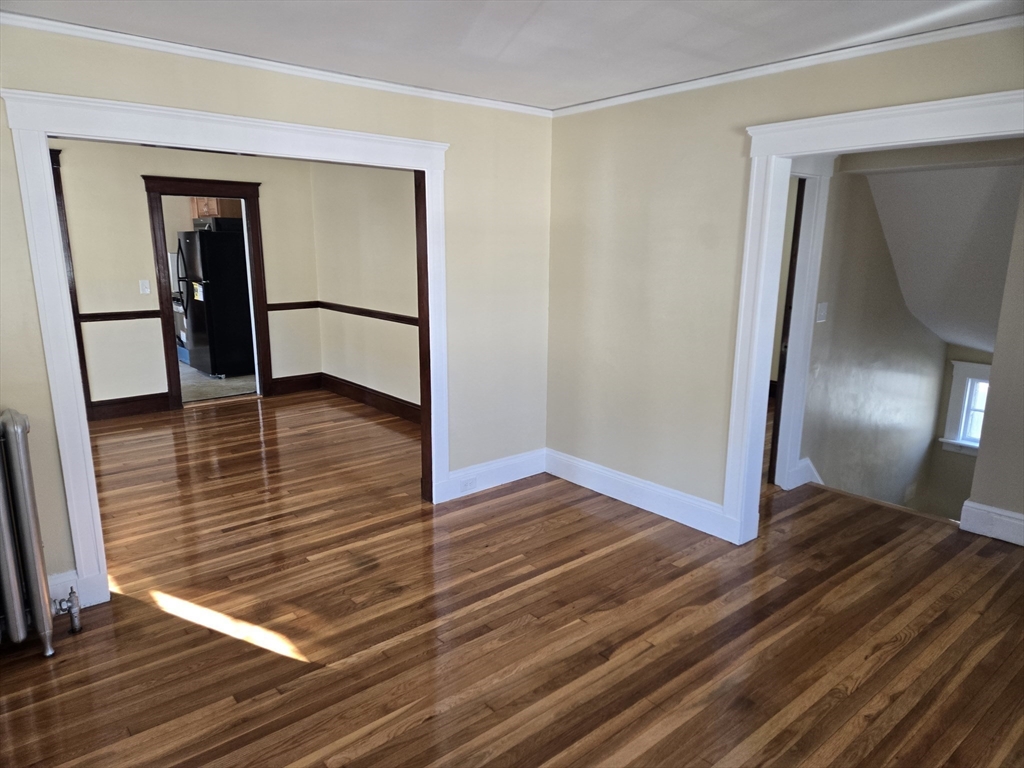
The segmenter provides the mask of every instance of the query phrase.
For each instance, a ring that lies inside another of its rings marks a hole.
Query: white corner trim
[[[448,480],[434,487],[435,504],[469,495],[541,473],[545,471],[545,450],[543,448],[451,471]]]
[[[726,515],[721,505],[572,456],[553,449],[547,449],[547,473],[631,505],[736,544],[744,543],[740,540],[739,521]]]
[[[0,11],[0,24],[97,41],[272,72],[287,75],[373,90],[551,118],[552,110],[513,103],[366,78],[273,61],[251,56],[220,51],[47,19]]]
[[[792,172],[806,178],[801,226],[793,288],[793,301],[781,407],[777,422],[779,432],[775,482],[782,488],[788,490],[810,481],[806,468],[801,466],[802,437],[810,372],[810,361],[815,323],[815,313],[831,174],[833,162],[832,157],[809,156],[794,159]]]
[[[968,499],[963,505],[961,515],[960,526],[962,530],[1006,541],[1024,547],[1024,514],[982,504]]]
[[[791,490],[807,483],[825,484],[810,458],[801,458],[788,472],[785,484],[778,483],[785,490]]]
[[[793,158],[791,174],[796,176],[807,177],[830,178],[834,172],[836,155],[806,155]]]
[[[431,430],[434,488],[441,487],[449,480],[448,389],[444,209],[444,144],[163,107],[0,89],[11,128],[56,429],[77,574],[84,600],[107,599],[107,572],[91,448],[49,157],[48,135],[132,144],[148,144],[245,153],[275,157],[420,170],[425,178],[431,367]]]
[[[86,607],[110,601],[110,594],[108,584],[105,576],[101,577],[94,575],[90,577],[80,579],[77,572],[74,570],[48,576],[48,583],[51,601],[67,598],[71,588],[74,588],[79,597],[81,606]]]
[[[747,131],[751,138],[751,157],[778,155],[793,157],[804,155],[829,154],[835,155],[864,150],[962,142],[974,140],[1019,136],[1024,91],[1016,90],[831,115],[748,127]]]
[[[1024,27],[1024,16],[1016,15],[985,21],[965,24],[955,27],[815,54],[679,83],[553,110],[554,118],[593,111],[624,104],[745,80],[758,77],[922,45],[993,32]]]

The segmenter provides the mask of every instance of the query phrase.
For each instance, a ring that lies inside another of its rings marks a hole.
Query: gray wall
[[[856,494],[901,505],[914,496],[934,435],[947,345],[911,315],[904,302],[867,180],[859,174],[838,174],[832,180],[817,302],[828,302],[828,320],[814,325],[803,442],[803,454],[811,459],[826,485]]]
[[[1024,513],[1024,395],[1024,194],[1019,204],[1001,310],[984,423],[971,492],[971,500],[1013,512]]]
[[[970,497],[976,462],[975,455],[945,449],[938,439],[944,435],[946,418],[951,390],[953,373],[953,361],[960,361],[992,365],[992,353],[950,344],[947,348],[945,368],[935,427],[935,437],[929,449],[925,467],[917,487],[917,493],[907,504],[918,511],[959,520],[963,503]]]

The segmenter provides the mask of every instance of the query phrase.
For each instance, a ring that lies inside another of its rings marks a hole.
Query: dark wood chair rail
[[[362,316],[415,326],[419,326],[419,318],[396,313],[316,300],[304,301],[272,303],[267,304],[268,311],[281,311],[320,308],[342,313]]]
[[[161,315],[160,309],[153,309],[151,310],[127,310],[121,311],[99,312],[79,313],[79,322],[100,322],[119,321],[154,318],[159,319]]]

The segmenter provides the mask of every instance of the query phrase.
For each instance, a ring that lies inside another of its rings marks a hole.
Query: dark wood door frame
[[[143,175],[148,202],[160,312],[168,390],[169,407],[173,410],[183,408],[175,334],[166,237],[162,206],[162,196],[233,198],[243,200],[247,232],[251,295],[256,339],[257,368],[261,391],[271,385],[271,360],[269,327],[259,205],[259,183]]]
[[[414,181],[417,264],[419,363],[420,391],[421,467],[421,496],[427,502],[433,502],[432,469],[432,420],[430,340],[428,275],[427,213],[426,198],[426,180],[424,171],[415,170]]]
[[[794,222],[787,281],[787,286],[784,303],[778,373],[774,396],[774,406],[773,425],[767,482],[774,484],[779,446],[779,421],[782,411],[782,402],[784,395],[786,364],[794,298],[794,289],[798,252],[799,248],[806,179],[799,177],[794,208]]]

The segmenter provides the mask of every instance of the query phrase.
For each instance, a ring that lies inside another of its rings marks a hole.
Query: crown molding
[[[562,117],[655,98],[813,66],[928,44],[993,32],[1024,27],[1024,14],[966,24],[955,27],[815,54],[679,83],[553,110],[554,117]]]
[[[52,20],[0,11],[0,25],[16,27],[98,41],[256,69],[333,83],[404,95],[544,117],[552,117],[551,110],[495,100],[331,72],[314,68],[272,61],[251,56],[220,51]]]
[[[573,115],[625,104],[833,62],[846,60],[921,45],[1016,28],[1024,28],[1024,14],[979,22],[821,53],[758,66],[555,109],[549,109],[348,75],[242,55],[24,15],[0,11],[0,25],[25,28],[256,69],[373,90],[550,118]]]

